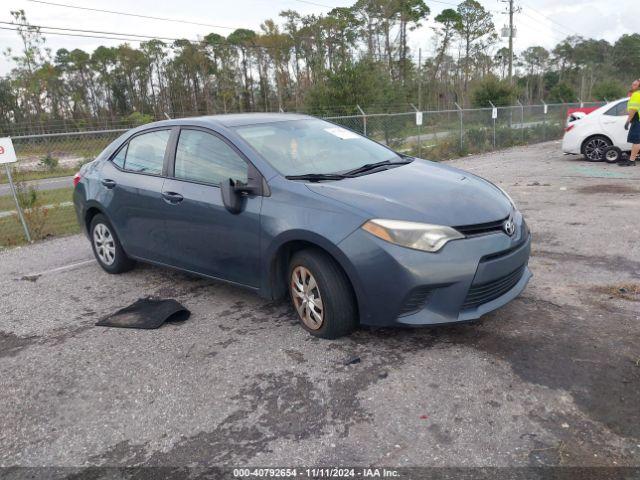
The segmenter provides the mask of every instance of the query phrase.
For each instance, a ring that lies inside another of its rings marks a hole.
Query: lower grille
[[[399,313],[399,316],[402,316],[417,312],[422,309],[429,298],[433,289],[430,287],[418,287],[413,290],[408,296],[405,301]]]
[[[525,270],[525,264],[516,270],[504,276],[487,283],[475,285],[471,287],[461,309],[468,309],[475,308],[498,298],[506,293],[514,287],[519,282],[523,275]]]

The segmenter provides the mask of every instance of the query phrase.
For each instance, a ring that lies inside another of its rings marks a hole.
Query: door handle
[[[184,198],[181,194],[174,192],[162,192],[163,199],[168,203],[172,204],[176,204],[181,202]]]
[[[109,189],[113,189],[116,185],[116,183],[114,180],[108,179],[103,179],[101,182],[105,187]]]

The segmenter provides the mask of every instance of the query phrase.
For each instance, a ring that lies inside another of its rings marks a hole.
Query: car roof
[[[230,127],[278,122],[301,120],[307,120],[316,118],[308,115],[289,113],[236,113],[234,114],[227,114],[191,117],[164,120],[143,125],[140,130],[150,128],[161,126],[192,125],[202,125]]]

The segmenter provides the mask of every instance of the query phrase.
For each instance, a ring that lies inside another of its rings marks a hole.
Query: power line
[[[560,38],[563,40],[569,35],[566,31],[562,30],[555,26],[551,24],[546,23],[530,15],[525,11],[521,12],[531,20],[550,29],[552,35],[556,35],[556,38]]]
[[[569,27],[558,22],[552,18],[544,14],[543,13],[527,4],[525,6],[529,9],[541,16],[561,27],[567,30],[571,30],[575,33],[579,35],[582,35],[578,31],[571,27]]]
[[[51,2],[42,0],[27,0],[36,3],[54,6],[77,9],[111,14],[128,16],[169,22],[182,23],[201,26],[234,30],[237,28],[233,27],[218,25],[196,22],[186,20],[163,17],[159,17],[147,15],[112,10],[100,9],[60,3]]]
[[[6,24],[26,28],[37,28],[39,32],[45,35],[53,35],[77,37],[115,40],[126,41],[143,42],[146,40],[159,40],[176,41],[185,40],[191,43],[202,43],[201,41],[182,38],[162,37],[141,35],[137,34],[89,30],[75,29],[37,25],[18,24],[7,22],[0,22],[0,24]],[[279,49],[279,47],[275,47],[259,45],[243,45],[242,48],[265,49]],[[216,45],[222,45],[234,47],[240,46],[227,42],[215,42]],[[3,30],[20,31],[20,28],[0,27]],[[58,32],[43,31],[40,29],[53,30],[63,30]]]
[[[61,36],[76,37],[91,38],[112,40],[127,41],[141,42],[144,40],[123,37],[119,37],[99,36],[91,35],[77,34],[57,32],[46,32],[42,31],[41,33],[47,35],[54,35]],[[0,27],[0,30],[15,31],[21,30],[18,28]]]

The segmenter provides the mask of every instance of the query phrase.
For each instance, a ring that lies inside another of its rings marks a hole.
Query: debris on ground
[[[609,298],[617,298],[625,300],[630,301],[640,302],[640,284],[623,284],[619,285],[615,285],[596,287],[595,290],[601,293],[609,296]]]
[[[351,365],[358,364],[361,362],[361,358],[358,356],[352,356],[354,357],[349,357],[345,362],[344,364],[347,365]]]
[[[25,275],[20,278],[20,280],[35,282],[39,279],[41,275],[39,274],[36,274],[32,275]]]
[[[95,324],[99,326],[126,328],[151,329],[159,328],[163,324],[168,321],[174,322],[187,320],[191,312],[176,300],[170,299],[141,298],[132,304],[119,310],[113,314],[105,317]]]

